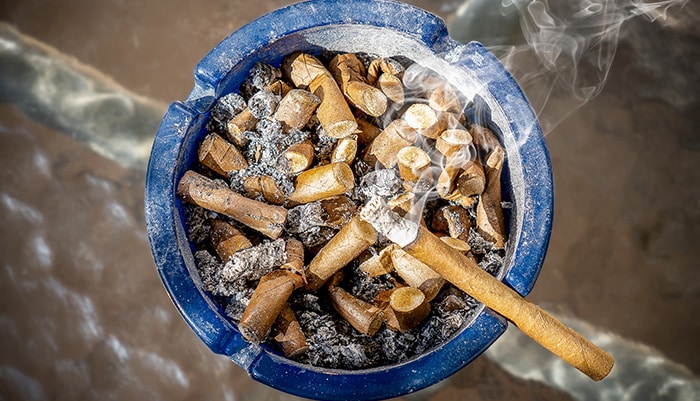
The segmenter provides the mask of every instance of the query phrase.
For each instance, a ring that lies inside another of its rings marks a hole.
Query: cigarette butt
[[[405,69],[400,63],[393,59],[389,58],[378,58],[371,61],[368,67],[367,72],[367,81],[370,85],[374,85],[378,79],[379,76],[383,73],[389,74],[401,78]]]
[[[487,156],[484,164],[484,171],[486,175],[486,187],[481,195],[477,206],[476,221],[477,231],[488,240],[492,241],[495,249],[503,249],[505,245],[505,225],[503,213],[501,205],[501,187],[500,178],[505,156],[503,149],[499,146],[495,146]]]
[[[309,140],[292,144],[288,149],[283,152],[283,156],[287,159],[287,166],[288,164],[290,174],[297,174],[305,170],[311,166],[314,156],[314,146]]]
[[[407,123],[411,127],[417,130],[422,135],[429,138],[436,139],[447,127],[447,121],[445,117],[438,113],[427,104],[417,103],[407,108],[402,117]]]
[[[370,85],[366,81],[364,77],[366,73],[363,64],[354,54],[348,53],[335,55],[329,64],[329,69],[339,87],[350,103],[365,113],[374,117],[382,115],[387,110],[387,97],[381,90]]]
[[[464,254],[470,251],[471,249],[470,245],[466,241],[456,238],[449,236],[441,236],[440,239],[454,249]]]
[[[459,164],[460,160],[464,162],[469,159],[468,147],[472,142],[471,136],[467,130],[459,129],[447,129],[440,134],[436,139],[435,148],[443,154],[447,158],[453,160],[450,164]]]
[[[296,129],[302,129],[308,122],[321,101],[317,96],[307,90],[299,89],[291,89],[281,100],[273,117],[281,122],[286,132]]]
[[[283,70],[290,78],[297,88],[307,89],[322,101],[317,108],[316,115],[326,134],[334,138],[341,138],[352,134],[357,129],[357,124],[341,90],[332,75],[318,59],[308,54],[298,52],[285,59],[282,66]]]
[[[457,188],[462,195],[469,197],[482,194],[485,188],[486,183],[486,179],[483,167],[481,165],[477,160],[472,160],[463,166],[463,170],[457,178],[456,183]]]
[[[417,238],[404,249],[407,253],[424,262],[448,281],[457,287],[514,323],[521,331],[552,352],[596,381],[601,380],[610,372],[614,363],[612,356],[537,306],[524,299],[517,293],[482,269],[474,262],[442,241],[424,227],[419,227]]]
[[[306,271],[308,283],[306,287],[309,291],[316,291],[334,274],[358,256],[376,242],[377,238],[377,234],[372,225],[364,221],[357,217],[354,217],[344,226],[338,232],[335,236],[328,241],[324,247],[320,250],[309,264]]]
[[[177,192],[185,201],[225,215],[273,239],[278,238],[285,226],[287,215],[287,211],[284,207],[272,205],[247,198],[212,180],[192,171],[187,171],[180,181]]]
[[[243,186],[246,190],[249,196],[253,198],[261,197],[271,204],[276,205],[283,205],[285,202],[285,198],[284,194],[275,181],[275,180],[268,176],[247,176],[243,182]]]
[[[452,202],[466,209],[469,209],[476,204],[478,200],[478,196],[466,196],[461,193],[456,187],[451,193],[443,197],[444,199]]]
[[[398,248],[391,252],[391,260],[395,271],[409,286],[417,288],[425,294],[427,300],[430,301],[435,298],[446,281],[442,277],[423,262],[412,256],[402,249]]]
[[[385,94],[386,98],[394,103],[401,105],[405,102],[405,91],[401,79],[394,75],[383,73],[378,77],[376,84],[377,88],[381,90]]]
[[[289,358],[295,358],[305,353],[309,348],[306,337],[303,332],[297,320],[293,310],[287,304],[282,310],[273,325],[274,340],[279,346],[285,356]]]
[[[406,146],[397,152],[397,161],[399,172],[405,183],[411,188],[420,180],[426,181],[429,188],[432,184],[432,174],[430,174],[431,158],[424,150],[419,147],[413,146]]]
[[[359,147],[365,147],[371,144],[375,139],[383,130],[370,122],[360,118],[356,119],[358,125],[357,138]]]
[[[225,262],[229,260],[237,251],[251,247],[252,243],[238,230],[228,223],[220,219],[214,219],[210,221],[211,233],[211,241],[214,248],[221,261]]]
[[[428,97],[428,104],[434,109],[440,112],[462,113],[463,109],[462,103],[457,91],[452,85],[446,84],[442,84],[435,87]]]
[[[276,80],[266,87],[265,91],[275,94],[283,98],[287,95],[289,91],[294,89],[283,80]]]
[[[411,330],[419,325],[430,313],[430,305],[424,293],[420,290],[413,287],[408,286],[395,289],[391,294],[389,300],[389,307],[385,311],[385,315],[388,327],[394,330],[401,331]],[[391,314],[391,318],[387,317]]]
[[[285,251],[286,259],[284,264],[279,268],[281,269],[291,271],[297,274],[305,281],[304,260],[304,246],[300,241],[292,238],[290,238],[285,241]]]
[[[249,108],[246,107],[245,109],[231,119],[227,124],[227,129],[226,133],[227,139],[240,148],[243,148],[248,143],[248,139],[243,135],[247,131],[253,131],[258,121],[258,119],[254,117]]]
[[[385,168],[393,168],[398,162],[397,154],[404,147],[412,145],[417,139],[417,132],[407,124],[407,122],[401,119],[397,119],[390,122],[387,126],[376,138],[372,143],[369,153],[375,157]]]
[[[350,165],[354,161],[358,148],[357,137],[356,135],[352,135],[347,137],[342,138],[337,141],[331,154],[330,163],[344,162]]]
[[[394,244],[390,244],[385,247],[377,254],[372,256],[360,264],[359,269],[367,274],[368,276],[373,277],[384,275],[390,273],[394,270],[391,258],[391,252],[398,247]]]
[[[287,304],[286,303],[294,290],[304,285],[302,279],[299,275],[288,270],[282,270],[278,269],[271,272],[261,278],[238,324],[238,328],[244,339],[252,343],[257,344],[265,340],[269,333],[273,324],[284,308]]]
[[[248,163],[244,157],[236,147],[217,134],[211,133],[205,137],[198,150],[198,158],[200,162],[212,170],[223,176],[227,177],[231,172],[243,169],[248,167]]]
[[[354,175],[348,164],[344,162],[338,162],[312,168],[301,173],[296,179],[295,190],[289,197],[289,201],[298,204],[307,203],[344,194],[354,188]]]
[[[458,165],[448,164],[443,169],[439,175],[437,181],[435,189],[439,196],[444,198],[451,194],[454,188],[457,175],[460,173],[461,169]]]
[[[362,334],[372,337],[378,331],[382,324],[384,319],[383,313],[381,309],[350,294],[341,288],[336,286],[328,288],[328,293],[332,304],[335,310],[353,327]]]
[[[470,127],[469,131],[473,139],[474,144],[485,153],[492,151],[495,147],[500,147],[500,144],[495,134],[489,129],[485,127],[475,124]]]

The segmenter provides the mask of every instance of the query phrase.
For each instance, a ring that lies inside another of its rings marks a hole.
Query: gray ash
[[[361,179],[358,191],[361,197],[365,201],[375,196],[379,196],[385,198],[389,198],[397,194],[403,189],[401,177],[396,169],[378,169],[365,174]]]
[[[493,250],[493,244],[487,240],[482,236],[472,227],[469,231],[468,242],[471,248],[471,252],[479,255],[483,255]]]
[[[216,217],[216,213],[212,212],[200,207],[185,203],[183,203],[183,209],[190,239],[196,247],[201,248],[207,244],[211,233],[210,226],[206,223],[208,219]]]
[[[327,161],[330,157],[337,140],[325,134],[323,128],[317,124],[315,132],[315,138],[314,145],[315,143],[314,153],[316,157],[319,161]]]
[[[246,108],[246,100],[240,95],[236,93],[230,93],[218,99],[212,108],[211,114],[211,118],[209,122],[209,129],[215,132],[224,133],[226,129],[226,124],[236,115]]]
[[[269,118],[276,110],[281,100],[281,96],[263,90],[256,93],[248,100],[248,108],[253,116],[259,119]]]
[[[258,62],[253,67],[246,78],[241,85],[240,90],[240,94],[246,98],[250,98],[257,92],[264,89],[276,80],[280,79],[282,75],[279,69],[265,63]]]
[[[484,255],[478,265],[484,270],[496,277],[504,264],[504,258],[500,252],[494,251],[490,251]]]
[[[326,219],[325,212],[320,202],[312,202],[294,207],[288,210],[287,224],[286,229],[289,233],[294,235],[303,243],[306,248],[313,248],[326,242],[332,238],[338,231],[326,226]]]
[[[221,271],[221,280],[230,283],[237,283],[245,281],[258,281],[264,275],[269,273],[276,267],[280,266],[286,261],[285,246],[285,241],[282,239],[271,241],[265,241],[259,245],[238,251],[226,262]]]

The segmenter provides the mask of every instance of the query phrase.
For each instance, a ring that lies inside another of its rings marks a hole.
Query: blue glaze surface
[[[341,27],[352,26],[350,41],[369,42],[377,38],[377,26],[398,38],[447,60],[449,64],[483,84],[479,95],[485,98],[482,112],[506,119],[495,130],[504,136],[509,162],[506,172],[504,198],[513,200],[516,208],[509,213],[510,229],[508,268],[503,281],[525,296],[532,289],[544,259],[551,229],[553,201],[551,169],[543,137],[535,116],[517,84],[493,55],[476,42],[462,45],[449,38],[443,21],[426,11],[399,2],[362,0],[328,1],[315,0],[292,5],[263,16],[230,35],[212,50],[195,68],[195,86],[186,101],[173,103],[164,117],[153,145],[147,176],[145,200],[147,228],[155,263],[168,294],[190,327],[212,351],[229,356],[255,379],[286,392],[309,398],[324,399],[379,399],[397,396],[418,390],[440,381],[462,368],[479,355],[503,333],[508,323],[488,310],[482,311],[470,325],[441,347],[402,363],[381,368],[352,371],[322,369],[289,361],[266,348],[246,343],[218,305],[202,290],[185,230],[181,204],[176,195],[176,183],[195,161],[197,144],[202,139],[210,107],[217,98],[237,88],[256,61],[279,64],[283,56],[297,50],[317,53],[324,47],[323,30],[342,32]],[[378,53],[393,45],[390,39],[375,47]]]

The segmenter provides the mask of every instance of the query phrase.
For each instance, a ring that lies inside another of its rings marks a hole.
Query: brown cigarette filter
[[[406,183],[412,188],[415,183],[422,179],[432,184],[432,175],[428,176],[431,163],[431,158],[424,150],[416,146],[408,146],[401,149],[397,154],[397,161],[399,172],[405,183]]]
[[[328,293],[332,304],[335,310],[353,327],[362,334],[372,337],[378,331],[382,324],[384,319],[383,313],[381,309],[350,294],[341,288],[336,286],[328,288]]]
[[[295,189],[289,197],[289,201],[296,204],[303,204],[344,194],[354,188],[354,175],[348,164],[344,162],[338,162],[316,167],[302,172],[296,179]]]
[[[358,148],[357,137],[356,135],[352,135],[347,137],[339,139],[336,143],[331,155],[330,161],[331,163],[344,162],[350,165],[354,161]]]
[[[273,239],[278,238],[285,226],[287,215],[287,211],[284,207],[272,205],[247,198],[216,182],[193,171],[187,171],[182,178],[178,186],[178,193],[185,201],[225,215]]]
[[[269,203],[276,205],[283,205],[285,202],[285,198],[284,194],[277,184],[274,179],[268,176],[249,176],[244,179],[243,185],[250,197],[254,198],[261,197]]]
[[[486,182],[485,174],[482,165],[476,160],[472,160],[463,166],[463,170],[459,175],[456,182],[457,188],[462,195],[469,197],[482,194],[485,188]]]
[[[305,353],[309,348],[306,337],[301,328],[292,309],[287,305],[282,309],[273,326],[274,340],[279,346],[285,356],[289,358],[295,358]]]
[[[354,217],[332,238],[325,245],[317,254],[309,264],[306,271],[308,283],[306,287],[311,291],[316,291],[334,274],[358,256],[376,242],[377,238],[377,234],[372,225],[357,217]]]
[[[302,53],[296,53],[284,60],[283,69],[297,87],[306,88],[322,101],[315,112],[319,122],[328,136],[335,138],[340,138],[351,135],[357,128],[357,123],[347,103],[343,94],[332,75],[319,60],[310,55]]]
[[[417,138],[417,131],[409,126],[403,119],[397,119],[388,124],[386,128],[382,131],[372,143],[369,153],[374,156],[386,168],[392,168],[396,165],[398,160],[397,155],[402,148],[409,146],[416,142]]]
[[[387,105],[387,98],[382,91],[368,84],[365,79],[366,71],[361,61],[354,54],[347,53],[337,55],[329,62],[329,69],[344,94],[350,103],[365,113],[371,116],[380,116],[386,111]]]
[[[240,148],[244,147],[248,142],[244,135],[244,132],[249,131],[253,131],[258,121],[256,117],[254,117],[249,108],[246,107],[245,109],[231,119],[227,124],[227,131],[226,133],[227,139]]]
[[[273,117],[282,123],[284,129],[288,132],[294,129],[302,129],[308,122],[321,101],[317,96],[307,90],[301,89],[291,89],[281,100]]]
[[[594,380],[602,380],[610,371],[614,363],[612,356],[535,305],[526,300],[513,290],[483,270],[472,260],[452,248],[425,228],[420,226],[416,240],[404,248],[406,252],[430,266],[433,270],[457,287],[514,323],[521,331],[558,356],[590,377]]]
[[[261,278],[238,324],[238,328],[245,340],[257,344],[265,340],[273,324],[282,311],[287,305],[286,303],[294,290],[303,286],[303,280],[299,275],[291,271],[278,269],[271,272]]]
[[[434,110],[428,104],[417,103],[408,107],[404,113],[403,118],[409,126],[417,130],[422,135],[429,138],[435,139],[447,128],[447,120],[444,115],[442,115]]]
[[[385,311],[385,316],[388,327],[393,330],[402,331],[410,330],[418,326],[430,313],[430,305],[423,292],[416,288],[408,286],[395,289],[391,294],[389,300],[389,307]]]
[[[314,146],[309,140],[292,144],[288,149],[283,152],[283,156],[286,158],[290,174],[297,174],[305,170],[311,166],[314,156]]]
[[[503,249],[505,245],[505,225],[503,213],[501,205],[501,189],[500,178],[504,160],[505,154],[503,150],[500,146],[496,146],[488,155],[485,161],[486,187],[483,192],[477,205],[476,222],[478,232],[486,239],[492,241],[495,249]]]
[[[376,83],[376,87],[382,91],[388,100],[400,105],[404,104],[405,98],[405,92],[403,84],[400,78],[394,75],[384,73],[380,75]]]
[[[392,251],[391,256],[391,260],[395,271],[409,286],[417,288],[425,294],[427,300],[430,301],[435,298],[445,282],[443,278],[422,261],[412,256],[405,251],[399,248]]]
[[[218,219],[214,219],[210,221],[211,233],[211,239],[212,245],[220,259],[224,262],[228,261],[237,251],[251,247],[252,243],[241,232],[225,221]]]
[[[227,177],[231,172],[247,168],[248,164],[245,158],[235,146],[227,141],[216,133],[211,133],[205,137],[198,150],[198,158],[200,162],[214,171],[223,176]]]

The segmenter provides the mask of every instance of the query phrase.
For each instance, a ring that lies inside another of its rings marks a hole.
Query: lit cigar
[[[289,201],[298,204],[307,203],[344,194],[354,188],[354,175],[348,164],[343,162],[338,162],[312,168],[301,173],[296,179],[295,190],[289,197]]]
[[[431,165],[431,158],[424,150],[419,147],[413,146],[408,146],[401,149],[397,154],[397,161],[399,172],[405,183],[408,187],[407,190],[411,190],[420,179],[425,182],[425,186],[429,188],[432,184],[432,175],[428,173]]]
[[[486,182],[485,174],[482,165],[476,160],[472,160],[463,166],[463,170],[457,178],[456,183],[457,188],[462,195],[469,197],[482,194],[485,188]]]
[[[342,92],[331,74],[319,60],[309,54],[297,53],[285,60],[283,68],[290,77],[295,85],[300,88],[306,88],[318,97],[321,101],[316,111],[316,115],[326,134],[334,138],[341,138],[352,134],[357,129],[357,124]]]
[[[220,136],[214,133],[210,133],[203,141],[198,150],[198,158],[200,162],[219,174],[227,177],[231,172],[243,169],[248,167],[247,161],[237,148],[232,144],[228,142]]]
[[[334,308],[349,324],[362,334],[372,337],[378,331],[382,324],[384,319],[383,313],[381,309],[350,294],[338,286],[331,286],[328,290],[329,297]]]
[[[256,344],[262,341],[267,337],[274,322],[287,305],[286,303],[294,290],[303,286],[305,282],[303,275],[304,255],[303,245],[298,240],[288,239],[285,244],[286,261],[280,268],[269,273],[261,278],[240,320],[238,327],[244,339]]]
[[[309,291],[316,291],[334,274],[358,256],[376,242],[377,238],[376,233],[372,225],[356,217],[354,217],[332,238],[325,245],[317,254],[309,264],[306,271],[308,283],[306,287]]]
[[[284,228],[288,211],[283,207],[272,205],[247,198],[212,180],[192,171],[187,171],[179,182],[177,192],[185,201],[228,216],[245,225],[273,239],[278,238]]]
[[[231,119],[227,124],[227,131],[226,133],[227,139],[240,148],[244,147],[248,141],[244,136],[244,132],[249,131],[253,131],[258,121],[258,119],[254,117],[249,108],[246,107],[245,109]]]
[[[403,119],[398,119],[391,122],[375,139],[372,143],[369,153],[374,156],[386,168],[392,168],[398,163],[397,154],[404,147],[412,145],[417,139],[417,132],[412,128]]]
[[[287,164],[291,174],[297,174],[305,170],[311,166],[314,156],[314,146],[309,140],[292,144],[288,149],[283,152],[283,156],[287,159]]]
[[[274,323],[273,327],[274,339],[281,349],[284,355],[289,358],[295,358],[305,353],[309,348],[306,338],[299,324],[293,311],[289,306],[285,305]]]
[[[417,130],[423,136],[434,139],[438,137],[447,127],[447,121],[444,115],[438,113],[427,104],[416,103],[407,108],[402,117],[407,123],[411,127]]]
[[[307,124],[314,112],[320,103],[320,99],[315,95],[307,90],[299,89],[291,89],[281,100],[273,117],[282,123],[285,130],[289,131],[293,129],[301,129]]]
[[[378,231],[402,247],[409,254],[422,261],[448,281],[454,285],[515,324],[521,331],[552,352],[593,379],[600,380],[606,376],[612,368],[614,361],[610,355],[535,305],[522,298],[519,294],[480,268],[475,262],[451,247],[425,228],[402,218],[389,210],[380,198],[375,197],[361,210],[361,217],[373,224]]]
[[[435,297],[443,286],[445,281],[442,277],[423,262],[412,256],[403,250],[399,248],[391,251],[391,259],[394,270],[409,286],[417,288],[425,294],[427,300],[430,301]]]
[[[385,315],[387,326],[393,330],[402,331],[410,330],[418,326],[430,313],[430,305],[423,292],[416,288],[407,286],[395,289],[391,294],[389,298],[389,307],[385,309]]]
[[[330,163],[344,162],[350,165],[354,161],[358,148],[357,137],[356,135],[352,135],[347,137],[339,139],[336,144],[331,154]]]
[[[294,290],[303,286],[303,280],[299,275],[291,271],[282,269],[278,269],[271,272],[261,278],[238,324],[238,328],[245,340],[257,344],[263,341],[268,335],[273,324],[286,304],[286,302]]]
[[[403,85],[401,79],[394,75],[384,73],[380,75],[376,83],[376,87],[382,91],[386,97],[386,98],[395,103],[400,105],[404,103],[405,99],[405,93]]]
[[[354,54],[347,53],[337,55],[329,62],[329,69],[344,94],[351,104],[370,116],[380,116],[386,111],[387,105],[387,98],[381,90],[368,84],[365,79],[366,71],[361,61]]]
[[[243,180],[243,185],[249,196],[253,198],[260,197],[264,198],[269,203],[276,205],[283,205],[285,202],[285,198],[284,194],[275,181],[270,176],[248,176]]]
[[[218,219],[214,219],[210,221],[211,233],[211,242],[218,256],[224,263],[230,259],[237,251],[251,247],[252,243],[241,232],[225,221]]]
[[[493,241],[495,249],[503,249],[505,245],[505,226],[503,213],[501,205],[501,191],[500,178],[504,160],[505,154],[503,150],[500,146],[496,146],[487,156],[484,168],[486,176],[486,187],[481,195],[477,208],[476,224],[478,232],[488,240]]]

